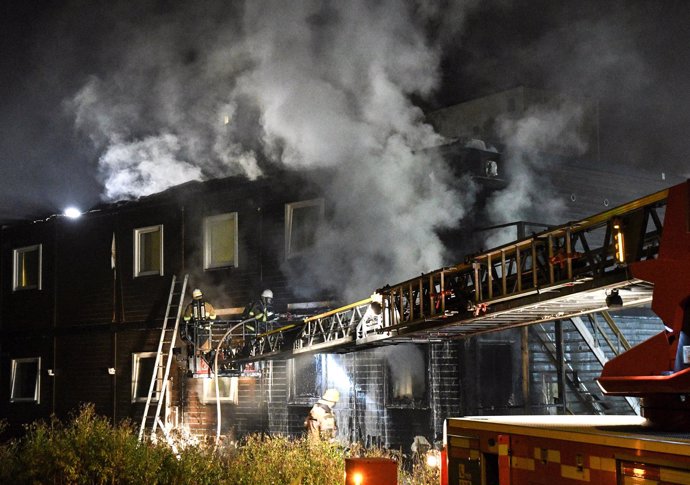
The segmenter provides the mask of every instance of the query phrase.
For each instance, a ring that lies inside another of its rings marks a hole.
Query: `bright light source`
[[[82,214],[80,210],[74,207],[68,207],[68,208],[64,210],[63,215],[66,217],[73,219],[79,218]]]
[[[354,485],[362,485],[363,481],[363,476],[362,474],[358,472],[353,475],[353,481]]]
[[[440,453],[436,450],[430,450],[426,455],[426,465],[430,468],[437,468],[440,464]]]

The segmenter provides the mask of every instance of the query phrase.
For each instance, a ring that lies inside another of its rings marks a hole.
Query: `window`
[[[156,356],[156,352],[142,352],[133,354],[132,371],[132,402],[146,402],[151,381],[153,375]],[[162,377],[160,366],[158,372],[158,377],[152,398],[156,402],[161,389],[160,380]]]
[[[293,358],[289,362],[290,390],[290,402],[298,404],[311,404],[313,400],[321,395],[323,385],[322,384],[323,377],[321,355],[305,355]]]
[[[139,276],[154,275],[163,275],[163,225],[158,225],[136,229],[134,233],[134,249],[135,253],[134,260],[134,273],[135,277]]]
[[[238,404],[238,377],[218,377],[219,391],[219,398],[221,402],[227,403]],[[203,403],[216,403],[216,378],[211,379],[203,379]]]
[[[315,199],[311,200],[286,204],[286,212],[285,217],[286,223],[285,227],[286,259],[298,255],[314,245],[316,238],[316,233],[318,225],[324,214],[324,203],[323,199]]]
[[[31,402],[40,403],[40,357],[12,359],[11,380],[11,389],[10,402]]]
[[[508,407],[513,399],[514,376],[513,371],[513,345],[509,342],[480,342],[479,349],[479,355],[478,382],[482,384],[478,386],[478,398],[480,407],[486,410],[491,410]]]
[[[209,269],[234,266],[238,267],[238,220],[237,213],[228,213],[209,217],[206,217],[204,221],[204,268]]]
[[[16,249],[15,248],[13,256],[13,290],[37,289],[40,290],[42,283],[42,245],[39,244]]]
[[[386,403],[389,407],[412,408],[427,408],[427,353],[424,347],[411,344],[403,344],[380,351],[385,357],[386,365]]]

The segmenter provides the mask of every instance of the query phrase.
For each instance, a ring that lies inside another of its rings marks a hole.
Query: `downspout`
[[[52,354],[52,365],[53,371],[52,388],[51,413],[55,415],[56,399],[57,375],[56,369],[57,359],[56,357],[57,347],[57,330],[58,316],[57,312],[58,296],[58,248],[59,226],[59,216],[55,218],[54,245],[53,289],[53,302],[52,331],[53,349]]]

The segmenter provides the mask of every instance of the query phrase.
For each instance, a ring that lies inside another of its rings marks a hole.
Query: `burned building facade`
[[[239,322],[245,305],[269,287],[274,293],[275,312],[300,315],[341,305],[330,292],[303,288],[289,276],[305,264],[319,218],[328,213],[329,195],[303,175],[285,172],[252,181],[234,178],[188,183],[139,200],[98,206],[75,220],[60,216],[5,227],[0,234],[0,414],[16,432],[20,425],[54,414],[64,418],[83,403],[93,403],[97,412],[117,422],[128,417],[137,424],[143,413],[173,276],[190,275],[186,303],[193,288],[201,288],[222,321]],[[462,340],[414,342],[349,353],[307,354],[284,360],[265,360],[235,377],[218,378],[222,433],[233,437],[259,432],[300,435],[309,408],[327,388],[337,388],[341,394],[336,409],[340,439],[406,449],[417,434],[432,440],[442,432],[444,419],[450,415],[573,412],[632,412],[620,399],[602,407],[591,403],[604,399],[592,383],[601,367],[574,328],[567,322],[506,331]],[[561,220],[533,220],[543,227],[584,217],[673,184],[655,174],[629,171],[580,160],[551,160],[538,178],[549,181],[552,200],[562,202]],[[474,231],[491,225],[485,211],[494,194],[511,191],[509,166],[495,152],[462,143],[440,148],[456,174],[469,174],[479,188],[475,207],[459,228],[440,235],[456,256],[477,250],[485,238]],[[214,434],[218,425],[216,386],[210,375],[193,377],[180,339],[165,401],[167,423],[200,436]],[[631,330],[630,342],[640,341],[659,329],[659,320],[644,312],[620,315],[621,328]],[[510,225],[513,240],[525,235],[525,224]],[[559,357],[553,353],[553,335],[558,335],[563,347]],[[362,298],[377,288],[362,288]]]
[[[328,304],[329,294],[307,301],[297,295],[284,273],[286,265],[299,265],[305,248],[311,243],[313,229],[327,202],[317,188],[291,173],[254,181],[228,179],[189,183],[140,200],[96,207],[75,220],[61,215],[4,228],[2,232],[2,296],[0,354],[0,414],[16,432],[19,425],[53,415],[64,418],[84,403],[93,403],[97,412],[117,422],[128,417],[135,422],[142,417],[172,277],[189,274],[188,301],[192,288],[200,288],[223,320],[239,320],[244,306],[268,287],[274,292],[276,310],[286,312]],[[380,350],[350,355],[311,355],[285,361],[259,362],[254,371],[219,379],[223,434],[241,435],[257,431],[301,434],[308,409],[327,387],[340,388],[342,397],[338,407],[341,434],[345,438],[386,444],[406,442],[409,433],[428,434],[435,403],[450,399],[434,391],[437,378],[427,367],[434,350],[425,345],[405,348]],[[213,378],[191,378],[188,362],[178,357],[171,372],[166,406],[168,422],[199,436],[216,431],[216,398]],[[456,385],[449,386],[452,396],[460,395]],[[399,438],[393,434],[396,428],[404,430]]]

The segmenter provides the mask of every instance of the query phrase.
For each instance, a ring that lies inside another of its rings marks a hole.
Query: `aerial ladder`
[[[370,297],[342,307],[298,320],[283,322],[253,339],[251,355],[235,356],[231,359],[234,363],[293,357],[305,353],[354,351],[393,343],[414,342],[439,342],[450,339],[460,339],[489,332],[558,320],[567,320],[606,311],[614,299],[624,307],[648,304],[652,299],[653,283],[630,272],[630,266],[638,262],[654,260],[658,255],[662,226],[669,190],[658,192],[587,218],[547,229],[504,245],[468,256],[462,263],[432,271],[400,283],[379,288]]]
[[[169,386],[168,382],[173,358],[173,350],[179,329],[182,307],[188,281],[187,273],[180,282],[174,274],[172,278],[165,314],[163,321],[152,374],[138,436],[140,442],[144,437],[147,425],[150,421],[151,436],[155,437],[157,429],[160,427],[162,433],[168,438],[168,430],[161,418],[161,415]],[[157,400],[155,411],[150,417],[149,414],[154,400]]]

